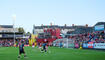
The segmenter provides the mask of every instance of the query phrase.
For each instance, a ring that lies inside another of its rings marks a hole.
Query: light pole
[[[14,45],[15,43],[15,25],[16,15],[15,14],[12,16],[13,20],[13,26],[14,38]]]

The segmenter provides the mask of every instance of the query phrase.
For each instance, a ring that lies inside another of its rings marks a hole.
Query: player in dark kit
[[[40,51],[44,51],[47,52],[46,46],[47,46],[48,41],[45,39],[42,45],[43,47],[44,48]]]
[[[19,54],[18,58],[20,58],[21,54],[25,54],[24,55],[25,58],[26,56],[24,49],[24,42],[22,40],[20,44],[19,42]]]
[[[46,49],[46,45],[48,44],[44,43],[43,43],[42,47],[43,46],[42,52],[43,51],[47,52]]]

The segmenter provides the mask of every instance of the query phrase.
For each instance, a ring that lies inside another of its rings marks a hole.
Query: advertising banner
[[[105,49],[105,43],[95,43],[94,46],[94,48],[99,49]]]
[[[79,48],[79,44],[77,43],[75,43],[75,48]]]
[[[88,48],[88,43],[83,43],[83,48]]]
[[[94,46],[93,42],[89,42],[88,44],[88,48],[94,48]]]
[[[94,27],[95,31],[99,31],[104,30],[104,25],[98,25]]]
[[[67,46],[70,48],[74,48],[74,43],[72,43]]]
[[[96,43],[90,42],[88,43],[83,43],[82,47],[84,48],[88,48],[101,49],[105,49],[105,43]]]

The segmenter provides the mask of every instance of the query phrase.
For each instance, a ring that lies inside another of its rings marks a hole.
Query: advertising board
[[[95,43],[94,46],[94,48],[99,49],[105,49],[105,43]]]
[[[94,48],[94,46],[93,42],[89,42],[88,44],[88,48]]]
[[[95,31],[100,31],[104,30],[104,25],[97,25],[94,27]]]

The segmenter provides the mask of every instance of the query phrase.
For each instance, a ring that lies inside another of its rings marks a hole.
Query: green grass
[[[49,51],[51,51],[51,53],[47,52],[48,53],[41,53],[38,49],[38,48],[31,49],[33,48],[31,47],[25,47],[26,55],[27,53],[27,58],[24,58],[23,54],[22,57],[19,59],[17,59],[18,55],[18,48],[14,47],[0,47],[0,60],[105,60],[105,52],[103,51],[90,50],[86,50],[72,49],[63,48],[51,47],[50,46]]]

